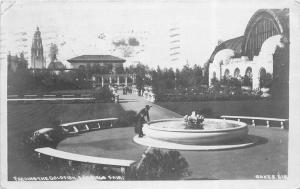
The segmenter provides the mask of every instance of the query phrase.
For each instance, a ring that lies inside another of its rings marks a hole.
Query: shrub
[[[266,87],[264,88],[270,88],[272,84],[273,78],[272,79],[272,74],[268,73],[267,73],[264,75],[265,74],[261,75],[260,80],[260,87],[262,88]]]
[[[153,149],[152,153],[146,153],[136,165],[132,167],[130,172],[129,179],[138,180],[174,180],[181,179],[191,174],[191,172],[188,168],[188,164],[184,157],[177,151],[170,151],[164,152],[158,149]]]
[[[135,122],[136,124],[137,119],[136,121],[137,117],[137,113],[134,111],[127,111],[121,115],[118,120],[117,125],[120,127],[125,127],[133,125]]]
[[[94,95],[94,97],[97,99],[95,100],[100,100],[111,101],[111,100],[113,96],[113,95],[110,89],[106,86],[104,87],[103,87],[99,89],[95,90]]]
[[[196,113],[198,114],[203,115],[206,117],[212,117],[213,113],[212,109],[207,107],[204,107],[206,108],[201,108],[203,109],[199,110],[200,111]]]

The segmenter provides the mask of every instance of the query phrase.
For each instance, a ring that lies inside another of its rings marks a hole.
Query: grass
[[[285,118],[289,118],[289,106],[287,100],[281,100],[275,99],[277,100],[267,99],[260,99],[258,100],[231,101],[208,101],[186,102],[157,102],[157,104],[163,107],[171,110],[182,115],[190,114],[193,111],[198,111],[207,113],[207,117],[218,118],[222,115],[229,115],[252,116],[264,117]]]
[[[40,172],[39,171],[35,164],[28,161],[27,153],[24,149],[24,142],[23,138],[27,136],[34,131],[46,127],[53,127],[62,122],[71,122],[91,119],[111,117],[118,117],[125,112],[119,104],[111,103],[98,103],[96,104],[8,104],[8,108],[7,112],[8,116],[7,136],[8,142],[8,177],[10,181],[13,176],[41,176],[39,175],[34,175]]]

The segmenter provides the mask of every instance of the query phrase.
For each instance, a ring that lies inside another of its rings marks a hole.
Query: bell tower
[[[31,68],[36,69],[41,69],[45,68],[45,60],[43,54],[43,47],[42,43],[41,32],[39,31],[39,27],[37,27],[36,31],[35,31],[32,43],[31,52]]]

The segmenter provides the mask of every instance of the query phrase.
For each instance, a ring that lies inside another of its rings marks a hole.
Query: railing
[[[115,103],[119,103],[119,94],[117,93],[113,93],[113,100]]]
[[[91,94],[26,94],[24,95],[7,95],[7,101],[10,102],[21,102],[25,103],[42,102],[79,102],[77,101],[84,102],[93,102],[97,99]]]
[[[243,116],[234,116],[222,115],[221,118],[226,119],[237,119],[237,121],[240,121],[242,119],[251,120],[252,124],[252,126],[253,126],[257,125],[255,124],[255,120],[262,120],[266,121],[267,128],[268,127],[270,127],[270,121],[280,122],[280,127],[281,129],[285,129],[287,127],[283,124],[289,120],[287,119],[276,118],[260,117]]]
[[[132,94],[138,95],[138,89],[134,88],[132,88]]]
[[[54,158],[63,159],[68,161],[69,166],[72,166],[72,161],[92,164],[103,165],[115,167],[120,167],[121,172],[124,177],[126,174],[127,168],[131,166],[136,161],[130,160],[116,159],[108,158],[96,157],[83,155],[72,153],[62,151],[54,149],[47,147],[43,147],[45,148],[39,148],[35,149],[35,152],[37,152],[39,158],[41,158],[41,154],[48,156],[52,159]]]
[[[113,127],[113,124],[119,119],[117,118],[106,118],[104,119],[99,119],[80,121],[76,122],[66,123],[59,125],[65,131],[70,134],[75,134],[81,132],[86,132],[91,130],[95,130],[104,128],[108,128]]]
[[[155,102],[156,98],[156,96],[153,92],[145,91],[144,94],[143,93],[145,99],[151,102]]]
[[[73,98],[75,97],[80,98],[84,98],[88,97],[91,98],[95,95],[91,94],[29,94],[19,95],[15,94],[17,95],[7,95],[7,98],[10,99],[17,99],[15,98],[22,99],[32,99],[49,98]]]

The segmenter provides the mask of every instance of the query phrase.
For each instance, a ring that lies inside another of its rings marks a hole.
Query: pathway
[[[152,107],[149,112],[150,118],[152,120],[162,119],[173,118],[178,118],[183,117],[183,116],[170,110],[157,105],[150,102],[146,100],[142,97],[135,95],[131,94],[125,95],[120,94],[120,104],[125,111],[127,111],[132,110],[137,112],[137,113],[148,104],[149,105],[153,106]]]

